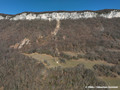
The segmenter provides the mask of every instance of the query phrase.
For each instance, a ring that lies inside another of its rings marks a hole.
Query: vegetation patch
[[[116,89],[109,89],[112,90],[120,90],[120,77],[115,78],[107,77],[100,77],[98,78],[102,80],[109,86],[118,86],[118,88]]]
[[[64,68],[68,68],[77,66],[79,64],[84,64],[85,66],[85,68],[92,69],[94,68],[92,67],[96,64],[100,64],[114,66],[114,64],[108,63],[104,61],[98,60],[97,61],[95,60],[91,61],[86,59],[77,59],[79,60],[72,59],[68,60],[64,59],[60,59],[59,57],[54,57],[50,55],[44,54],[35,53],[29,54],[25,54],[24,52],[24,55],[26,55],[35,59],[42,62],[48,67],[56,67],[60,66]],[[61,61],[61,60],[65,62],[64,63],[62,62]],[[49,64],[48,65],[46,64],[45,63],[45,62]]]

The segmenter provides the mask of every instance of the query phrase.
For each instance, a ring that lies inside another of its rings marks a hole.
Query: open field
[[[100,77],[98,78],[104,81],[109,85],[107,86],[118,86],[118,88],[116,89],[109,89],[112,90],[120,90],[120,77],[115,78],[109,77]]]
[[[58,66],[58,62],[57,64],[58,58],[56,57],[53,58],[52,56],[45,54],[31,53],[33,54],[23,54],[26,55],[35,59],[42,62],[46,67],[50,67],[49,68]],[[50,65],[48,65],[43,61],[48,61],[46,62]]]
[[[97,61],[92,61],[84,59],[74,60],[75,59],[71,60],[67,60],[66,63],[67,64],[63,64],[65,68],[66,67],[73,67],[79,64],[84,64],[86,68],[91,69],[93,69],[93,66],[96,64],[101,64],[110,65],[114,65],[109,63],[108,63],[104,61],[99,60]]]
[[[92,67],[96,64],[102,64],[109,65],[113,65],[115,64],[108,63],[104,61],[99,60],[95,61],[96,60],[92,61],[84,59],[80,59],[76,60],[73,59],[69,60],[65,60],[65,63],[61,63],[59,62],[59,58],[57,57],[53,57],[49,55],[45,54],[34,53],[30,54],[23,54],[26,55],[35,59],[39,61],[43,62],[44,65],[50,68],[53,67],[62,66],[60,67],[66,68],[73,67],[79,64],[84,64],[86,68],[90,69],[94,69]],[[45,63],[47,60],[47,64]]]
[[[33,58],[39,61],[40,61],[48,68],[61,66],[62,68],[66,68],[73,67],[79,64],[84,64],[85,68],[89,69],[93,69],[93,66],[96,64],[101,64],[113,66],[115,64],[108,63],[104,61],[99,60],[95,61],[96,60],[92,61],[84,59],[80,58],[82,59],[75,60],[73,59],[69,60],[65,60],[65,63],[61,63],[59,62],[59,58],[57,57],[52,57],[51,55],[43,54],[35,53],[31,53],[33,54],[23,54],[25,55]],[[120,89],[119,89],[120,87],[120,77],[115,78],[107,77],[98,77],[98,79],[105,81],[108,85],[109,86],[119,86],[119,87],[118,89],[111,89],[109,90],[120,90]],[[67,55],[71,55],[75,56],[75,54],[71,52],[66,52]],[[45,61],[46,59],[47,63],[46,65]]]

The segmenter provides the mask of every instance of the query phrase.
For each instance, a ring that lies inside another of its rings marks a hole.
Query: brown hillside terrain
[[[112,18],[110,19],[106,18],[99,17],[95,18],[84,18],[73,20],[71,19],[61,20],[15,20],[17,21],[11,20],[0,20],[0,90],[86,90],[85,87],[89,85],[94,86],[116,85],[120,87],[119,81],[120,73],[120,18]],[[110,12],[112,10],[103,10],[101,11],[94,11],[98,13],[98,14]],[[93,90],[99,90],[98,88]],[[104,90],[109,90],[107,89],[101,89]],[[64,10],[60,12],[65,12]],[[5,15],[6,14],[0,14]]]
[[[57,21],[50,21],[52,22],[42,20],[22,21],[4,21],[4,20],[0,22],[0,39],[1,41],[6,43],[7,47],[9,47],[18,43],[26,38],[28,38],[30,41],[31,45],[25,45],[24,48],[21,49],[22,52],[36,52],[41,53],[41,52],[53,54],[56,52],[55,50],[56,46],[57,48],[59,51],[59,52],[66,51],[83,52],[86,54],[82,56],[82,57],[90,59],[100,59],[104,60],[108,62],[117,63],[115,64],[119,63],[120,53],[118,52],[120,48],[120,32],[119,28],[120,28],[119,22],[120,24],[119,18],[108,19],[102,18],[91,18],[93,19],[89,19],[69,20],[61,20],[59,31],[58,31],[56,36],[55,36],[51,34],[54,30],[56,26]],[[110,51],[114,49],[117,49],[113,51]]]

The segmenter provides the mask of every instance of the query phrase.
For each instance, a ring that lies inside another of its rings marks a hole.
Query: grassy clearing
[[[118,88],[116,89],[109,89],[112,90],[120,90],[120,77],[113,78],[111,77],[100,77],[98,78],[106,82],[108,86],[118,86]]]
[[[66,64],[63,64],[65,68],[66,67],[73,67],[79,64],[84,64],[86,68],[91,69],[93,69],[93,66],[96,64],[101,64],[110,65],[114,65],[109,63],[108,63],[104,61],[99,60],[97,61],[92,61],[84,59],[75,60],[73,59],[74,60],[70,60],[68,61],[67,59]]]
[[[48,68],[61,66],[62,68],[66,68],[73,67],[79,64],[84,64],[85,67],[89,69],[93,69],[93,67],[95,64],[99,64],[110,65],[110,66],[115,64],[111,64],[104,61],[99,60],[95,61],[92,61],[84,59],[74,60],[75,59],[70,60],[66,60],[66,63],[57,63],[59,62],[59,58],[57,57],[53,57],[49,55],[45,54],[33,53],[31,54],[23,54],[25,55],[33,58],[41,62],[43,62],[44,65]],[[120,90],[120,77],[115,78],[107,77],[97,77],[100,79],[104,81],[110,86],[119,86],[119,88],[117,89],[109,89],[112,90]],[[45,60],[51,65],[48,65],[43,61]]]
[[[43,62],[44,65],[50,68],[53,67],[62,66],[60,67],[66,68],[73,67],[79,64],[84,64],[86,68],[91,69],[93,69],[93,66],[96,64],[101,64],[110,65],[114,65],[109,63],[108,63],[104,61],[99,60],[97,61],[92,61],[84,59],[74,60],[75,59],[70,60],[66,60],[66,63],[59,63],[59,58],[57,57],[53,57],[49,55],[45,54],[34,53],[30,54],[23,54],[26,55],[35,59],[39,61]],[[49,64],[48,66],[44,61],[46,60]]]
[[[107,63],[106,61],[102,60],[94,60],[92,61],[82,58],[78,60],[71,59],[73,60],[66,60],[66,64],[63,64],[64,67],[72,67],[77,66],[75,65],[82,63],[80,64],[84,64],[86,68],[91,69],[93,69],[93,66],[96,64],[111,65],[109,66],[115,65],[111,63]],[[83,55],[85,54],[82,52],[78,52],[80,53],[74,52],[64,51],[63,53],[69,56],[77,56],[78,54]]]
[[[23,54],[25,55],[33,58],[41,62],[46,66],[50,68],[52,67],[56,67],[60,65],[57,63],[58,59],[57,57],[53,57],[49,55],[45,54],[33,53],[31,54]],[[49,64],[51,65],[47,65],[44,61],[46,60],[48,64]]]

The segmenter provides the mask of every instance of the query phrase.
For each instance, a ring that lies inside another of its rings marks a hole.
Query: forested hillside
[[[119,80],[117,85],[119,86],[120,76],[120,24],[120,18],[113,18],[96,17],[92,18],[69,19],[61,20],[15,20],[0,20],[0,90],[91,90],[84,87],[89,86],[105,86],[109,84],[105,78],[110,78]],[[98,11],[99,14],[104,13],[108,13],[109,10]],[[110,84],[114,86],[116,84]],[[106,88],[101,90],[107,90]],[[97,88],[93,90],[98,90]]]

